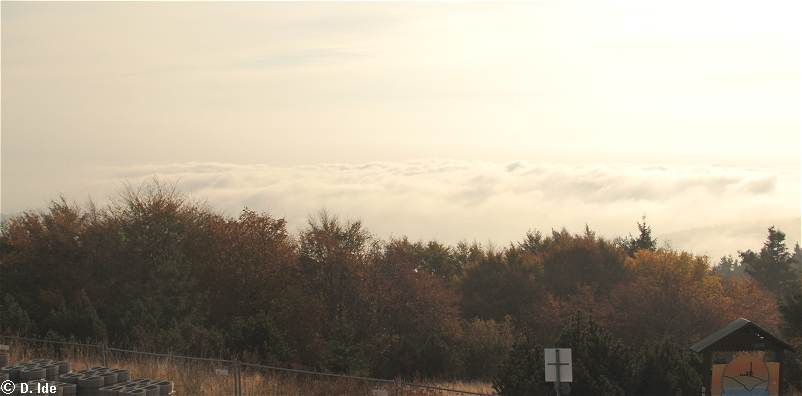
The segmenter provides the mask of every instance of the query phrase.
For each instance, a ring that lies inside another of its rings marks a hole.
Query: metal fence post
[[[107,346],[105,341],[100,344],[101,353],[102,357],[102,362],[104,367],[108,367],[107,352]]]
[[[237,357],[234,360],[234,372],[235,370],[234,377],[234,386],[235,396],[240,396],[242,395],[241,384],[241,376],[240,363]]]

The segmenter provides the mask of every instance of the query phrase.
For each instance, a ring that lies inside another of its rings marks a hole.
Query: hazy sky
[[[643,213],[680,247],[718,254],[757,245],[770,222],[786,223],[792,236],[799,240],[800,184],[800,13],[799,2],[743,2],[731,1],[546,1],[526,4],[382,3],[2,3],[2,213],[39,208],[61,192],[73,200],[104,199],[125,181],[135,182],[155,175],[180,182],[179,187],[233,215],[244,205],[288,218],[292,227],[302,226],[304,216],[323,208],[362,220],[381,236],[404,233],[414,238],[473,239],[503,243],[520,237],[529,228],[568,227],[576,231],[586,223],[608,236],[629,232]],[[706,241],[687,237],[710,227]]]

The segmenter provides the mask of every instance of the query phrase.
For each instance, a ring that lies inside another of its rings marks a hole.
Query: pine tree
[[[794,292],[788,292],[780,302],[779,307],[780,312],[783,318],[783,332],[787,337],[802,338],[802,289],[799,289]]]
[[[30,318],[27,313],[10,294],[6,294],[4,300],[0,301],[0,334],[12,334],[30,336],[35,329],[35,325]]]
[[[792,258],[792,265],[794,269],[797,273],[797,275],[802,276],[802,248],[797,241],[794,248],[794,252]]]
[[[559,337],[557,343],[559,347],[572,349],[573,375],[572,394],[591,395],[617,395],[632,394],[634,380],[637,376],[631,353],[622,342],[597,323],[587,313],[579,312],[570,318]]]
[[[789,290],[793,290],[800,285],[798,275],[794,269],[792,256],[785,243],[785,234],[773,226],[768,229],[768,236],[758,254],[751,250],[739,252],[745,272],[754,278],[766,288],[780,295]]]
[[[651,227],[647,224],[645,215],[642,218],[642,222],[637,222],[639,233],[638,237],[636,239],[630,234],[629,238],[624,242],[624,246],[630,255],[634,255],[635,252],[639,250],[644,250],[655,251],[657,248],[657,239],[653,238]]]
[[[742,264],[735,258],[730,255],[722,257],[717,265],[713,268],[714,273],[715,273],[721,277],[741,276],[744,272],[744,268]]]
[[[649,344],[641,350],[639,374],[638,379],[639,383],[636,394],[655,395],[696,394],[703,384],[698,370],[701,365],[699,356],[688,350],[686,346],[666,340],[662,340]]]
[[[514,344],[507,358],[501,366],[498,373],[493,381],[493,387],[500,395],[519,396],[543,395],[548,393],[548,388],[544,380],[543,350],[541,346],[532,344],[524,339]]]

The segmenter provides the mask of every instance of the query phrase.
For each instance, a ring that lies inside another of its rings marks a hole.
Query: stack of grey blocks
[[[9,346],[0,344],[0,367],[4,367],[8,365],[9,361]],[[3,379],[1,378],[0,378],[1,381]]]
[[[129,375],[128,371],[123,369],[116,369],[105,367],[94,367],[92,368],[66,373],[59,376],[59,380],[76,385],[78,390],[78,396],[99,396],[101,393],[100,389],[108,385],[115,384],[122,381],[128,381]]]
[[[9,374],[9,370],[6,370],[6,366],[8,366],[9,360],[9,349],[8,345],[4,345],[0,344],[0,382],[5,381],[10,379]]]
[[[101,388],[100,396],[165,396],[173,394],[173,385],[170,381],[146,379],[137,379]]]
[[[77,396],[127,396],[131,395],[146,396],[165,396],[173,394],[173,382],[163,380],[141,379],[131,380],[128,370],[123,369],[116,369],[105,367],[94,367],[89,369],[61,375],[59,380],[77,385],[78,392]]]
[[[77,390],[75,385],[58,381],[60,374],[69,372],[69,363],[65,361],[55,361],[47,359],[34,359],[10,365],[6,365],[0,368],[0,379],[5,380],[10,380],[17,384],[15,391],[12,395],[20,395],[23,389],[21,385],[23,383],[27,384],[28,394],[44,394],[60,396],[77,396]],[[47,393],[36,393],[39,390],[45,391],[55,389],[55,393],[51,392]]]
[[[35,359],[10,365],[8,357],[8,347],[0,344],[0,382],[11,379],[16,385],[15,389],[11,396],[20,396],[24,387],[27,391],[26,395],[77,396],[162,396],[173,395],[173,383],[165,380],[137,379],[131,380],[128,370],[105,367],[95,367],[70,373],[69,363],[65,361],[55,361],[47,359]],[[21,385],[26,383],[27,387]]]

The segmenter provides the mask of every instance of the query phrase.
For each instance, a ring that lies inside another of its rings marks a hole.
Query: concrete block
[[[24,382],[35,380],[44,379],[46,376],[46,372],[45,368],[35,367],[27,367],[20,370],[19,375],[19,381]]]
[[[126,369],[113,369],[113,370],[117,375],[117,379],[118,383],[122,382],[126,382],[130,380],[130,374],[128,370]]]
[[[159,395],[162,396],[170,395],[173,391],[173,383],[170,381],[159,381],[155,384],[159,386]]]

